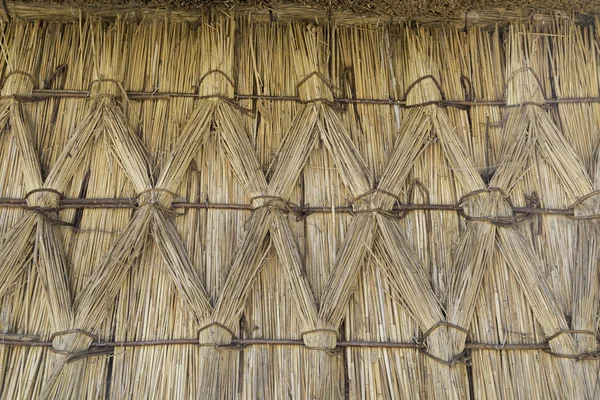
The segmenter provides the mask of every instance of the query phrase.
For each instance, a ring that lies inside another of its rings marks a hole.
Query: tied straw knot
[[[255,110],[253,109],[246,108],[237,103],[237,92],[234,80],[226,73],[218,68],[209,70],[199,78],[198,83],[194,87],[196,88],[199,95],[198,99],[211,99],[223,101],[244,114],[251,116],[255,116]],[[207,80],[210,75],[211,79]]]
[[[90,349],[91,343],[99,341],[98,336],[81,329],[71,329],[53,333],[50,338],[51,346],[48,350],[66,357],[66,363],[74,361],[78,359],[105,354],[111,353],[113,349],[107,348]]]
[[[368,213],[378,213],[393,218],[401,218],[406,214],[406,210],[398,214],[395,213],[391,210],[395,204],[400,205],[402,204],[401,199],[396,195],[386,190],[375,188],[354,198],[349,202],[352,207],[352,212],[355,214]]]
[[[301,220],[304,216],[301,212],[297,211],[300,207],[283,198],[278,196],[266,195],[252,197],[250,201],[251,207],[254,211],[259,209],[264,208],[274,209],[286,214],[290,213],[295,215],[297,220]]]
[[[122,83],[115,79],[104,78],[100,78],[91,81],[88,88],[88,92],[91,99],[104,97],[109,99],[117,97],[122,94],[124,98],[127,98],[127,93]]]
[[[215,346],[218,348],[224,347],[226,348],[230,346],[235,335],[233,331],[226,326],[216,321],[212,321],[199,329],[198,334],[198,340],[200,345],[208,345]]]
[[[599,195],[600,195],[600,190],[595,190],[583,196],[574,202],[568,209],[573,211],[574,214],[572,218],[578,220],[591,220],[600,219],[600,213],[598,200],[594,198],[593,202],[588,202],[588,200],[592,199]]]
[[[54,210],[58,209],[60,201],[62,197],[61,193],[54,189],[48,188],[39,188],[31,191],[26,194],[25,198],[27,205],[29,209],[50,210]]]
[[[337,343],[337,339],[338,331],[334,329],[326,328],[317,328],[312,330],[302,332],[301,336],[305,346],[312,350],[324,350],[330,352],[336,349]]]
[[[449,360],[445,360],[434,355],[428,352],[424,343],[428,336],[441,327],[444,326],[448,328],[454,329],[463,333],[468,337],[470,334],[469,330],[458,325],[445,321],[439,321],[425,332],[416,342],[420,345],[419,352],[435,361],[449,367],[453,367],[458,364],[470,365],[470,357],[467,353],[466,349],[454,356]]]
[[[572,359],[577,361],[590,360],[600,360],[600,349],[593,352],[585,352],[578,354],[567,354],[559,353],[555,352],[549,348],[543,350],[544,352],[552,356],[560,358]],[[549,345],[550,341],[555,339],[564,334],[570,334],[587,335],[592,337],[598,340],[598,336],[595,332],[587,330],[567,329],[563,329],[558,331],[544,340],[544,343]]]
[[[335,98],[335,92],[336,88],[329,78],[317,71],[313,71],[298,82],[295,87],[295,96],[300,99],[299,104],[323,103],[338,111],[344,111],[344,108],[337,104]]]
[[[143,191],[138,195],[137,199],[138,207],[151,206],[166,210],[171,210],[173,200],[176,194],[167,189],[159,188],[150,188]]]
[[[525,214],[518,217],[514,215],[513,209],[514,207],[510,198],[501,188],[486,188],[470,192],[464,195],[458,200],[457,205],[458,213],[464,218],[469,221],[482,221],[489,222],[498,226],[510,226],[520,222],[527,218],[530,214]]]
[[[4,80],[2,90],[2,96],[30,96],[35,86],[35,78],[29,73],[24,71],[18,70],[14,70],[7,73]]]
[[[50,188],[39,188],[31,191],[26,194],[25,199],[27,203],[27,209],[38,214],[41,218],[50,222],[51,224],[59,226],[72,226],[72,224],[65,222],[50,214],[52,212],[58,211],[60,200],[62,197],[62,193]]]

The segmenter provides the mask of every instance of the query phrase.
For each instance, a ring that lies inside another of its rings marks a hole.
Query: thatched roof
[[[540,22],[551,23],[554,18],[548,15],[559,13],[588,24],[600,10],[600,1],[594,0],[527,0],[523,1],[501,0],[450,1],[430,0],[392,0],[358,1],[310,0],[294,1],[272,0],[229,0],[225,1],[207,0],[195,0],[180,2],[176,0],[125,1],[121,0],[17,1],[6,0],[0,8],[0,17],[8,20],[15,18],[54,20],[66,21],[92,15],[108,19],[125,16],[139,20],[167,17],[171,20],[193,22],[210,13],[244,14],[254,21],[311,21],[317,23],[327,21],[346,25],[376,23],[415,23],[439,26],[459,26],[465,29],[472,25],[492,27],[496,25],[505,26],[508,22],[534,18]]]
[[[497,17],[472,11],[443,25],[394,19],[349,17],[348,11],[307,19],[306,9],[286,8],[274,17],[271,9],[164,10],[126,7],[113,10],[7,3],[2,27],[0,67],[0,293],[3,336],[0,345],[0,397],[9,399],[244,398],[250,399],[469,398],[597,398],[600,371],[598,339],[600,301],[598,190],[600,186],[600,18],[582,14],[513,10]]]
[[[363,15],[375,15],[391,17],[409,17],[416,18],[427,16],[447,17],[473,10],[495,9],[500,11],[513,8],[541,11],[554,10],[584,12],[594,12],[600,10],[600,1],[596,0],[365,0],[219,0],[66,0],[32,1],[50,4],[67,4],[71,6],[92,6],[109,7],[120,6],[183,9],[191,9],[203,7],[215,7],[228,9],[251,8],[276,9],[280,7],[292,6],[300,8],[305,7],[327,10],[331,12],[348,11]]]

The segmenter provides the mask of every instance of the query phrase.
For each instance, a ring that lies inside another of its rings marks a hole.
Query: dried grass
[[[565,97],[597,96],[595,26],[583,27],[558,19],[552,27],[512,24],[509,30],[410,28],[396,25],[339,26],[309,23],[256,23],[245,16],[205,15],[196,25],[154,20],[143,22],[89,20],[71,24],[15,22],[8,24],[1,45],[6,70],[30,73],[37,86],[91,91],[91,99],[53,99],[31,105],[10,97],[0,98],[0,152],[13,160],[0,162],[2,195],[18,198],[37,188],[53,189],[70,198],[137,197],[137,210],[41,211],[60,201],[52,191],[33,192],[27,201],[38,209],[0,214],[0,291],[5,332],[19,337],[42,336],[77,328],[112,341],[198,338],[198,345],[117,348],[111,356],[89,354],[69,362],[66,355],[38,348],[0,347],[4,398],[176,397],[181,398],[344,398],[459,398],[478,397],[501,398],[595,397],[599,362],[555,357],[541,352],[473,350],[470,376],[463,355],[467,341],[499,344],[539,343],[562,330],[598,331],[597,229],[595,220],[574,220],[562,215],[536,215],[519,224],[497,225],[514,215],[505,193],[515,205],[566,208],[597,187],[597,104],[559,104],[557,113],[527,102],[541,103],[550,92]],[[574,356],[598,351],[594,335],[565,332],[549,340],[552,352]],[[188,210],[182,215],[170,208],[175,196],[194,201],[251,204],[254,210]],[[347,348],[342,352],[330,352],[338,340],[423,342],[424,349]],[[461,199],[467,216],[487,219],[466,221],[451,210],[415,210],[400,218],[392,208],[399,203],[456,204]],[[78,332],[54,336],[52,349],[72,353],[87,352],[95,339]],[[179,98],[131,102],[122,95],[127,90],[198,92],[203,99]],[[494,100],[504,95],[511,108],[488,106],[464,110],[423,103],[448,99]],[[304,339],[305,347],[255,345],[247,348],[229,348],[232,337]],[[335,97],[399,99],[406,95],[407,108],[352,103],[342,111],[331,104]],[[238,92],[301,97],[304,102],[243,101],[242,107],[256,107],[251,116],[230,99]],[[26,94],[33,89],[28,74],[14,73],[5,80],[2,95]],[[333,209],[296,219],[289,202]],[[596,214],[598,205],[593,197],[574,207],[577,217]],[[334,207],[351,203],[354,215],[336,213]],[[77,222],[73,230],[56,221]]]

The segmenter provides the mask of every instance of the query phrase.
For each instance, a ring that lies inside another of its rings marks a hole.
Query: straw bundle
[[[590,191],[591,184],[583,167],[553,122],[551,115],[534,104],[511,110],[505,128],[506,138],[500,158],[501,163],[489,185],[501,188],[514,199],[524,198],[524,193],[538,192],[545,206],[560,207]],[[562,283],[548,281],[542,267],[546,263],[569,263],[557,266],[566,272],[574,269],[568,265],[575,262],[561,255],[574,254],[573,250],[563,249],[542,261],[523,235],[532,234],[529,229],[520,232],[517,228],[497,228],[496,245],[512,271],[545,334],[549,336],[570,328],[564,316],[566,305],[570,303],[571,289]],[[523,28],[515,27],[510,33],[509,62],[507,66],[507,93],[509,105],[530,102],[539,103],[544,101],[539,78],[544,76],[539,59],[546,53],[535,46],[543,46],[544,38],[535,37],[535,33],[524,33]],[[575,393],[578,398],[590,398],[591,392],[585,392],[586,385],[595,373],[580,364],[573,364],[565,359],[555,361],[562,372],[559,376],[559,386],[550,388],[563,396],[567,393]],[[553,254],[551,248],[572,234],[571,222],[564,221],[564,217],[544,216],[544,221],[554,228],[543,235],[545,239],[539,244],[540,233],[531,237],[535,247],[548,246],[545,254]],[[560,354],[575,354],[573,338],[567,332],[550,341],[551,349]],[[533,361],[526,358],[521,360],[534,368]],[[545,182],[548,186],[531,185],[533,182]],[[568,281],[578,281],[575,276],[562,278]],[[585,256],[579,257],[580,262],[589,259]],[[529,177],[536,173],[534,181]],[[572,304],[582,304],[578,300]],[[541,392],[535,396],[544,396]],[[507,389],[495,388],[499,391]]]

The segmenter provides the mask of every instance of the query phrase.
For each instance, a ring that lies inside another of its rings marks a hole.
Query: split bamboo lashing
[[[141,347],[191,345],[199,345],[197,339],[166,339],[162,340],[132,341],[94,341],[89,348],[95,349],[129,347]],[[464,347],[470,351],[476,350],[487,351],[543,351],[558,358],[565,355],[555,354],[549,350],[548,340],[540,343],[502,344],[467,342]],[[337,341],[337,348],[344,348],[407,349],[425,349],[424,344],[417,342],[407,343],[395,342],[349,341]],[[232,345],[253,346],[265,345],[284,346],[305,346],[304,340],[282,339],[234,339],[230,340]],[[1,339],[0,346],[35,347],[52,347],[52,341]],[[593,361],[600,359],[600,355],[586,354],[579,356],[569,356],[568,358]]]
[[[28,205],[25,199],[5,198],[0,198],[0,208],[19,208],[44,212],[52,212],[70,209],[135,209],[140,202],[135,198],[61,198],[59,204],[55,207],[32,207]],[[511,206],[514,213],[521,215],[518,219],[508,217],[507,222],[518,222],[528,215],[564,215],[580,220],[600,218],[600,215],[575,215],[574,209],[589,198],[599,195],[600,191],[593,191],[566,208],[523,207],[519,206]],[[292,203],[282,198],[274,198],[260,207],[271,208],[281,204],[282,210],[293,214],[300,219],[314,213],[343,213],[352,214],[361,213],[352,206],[300,206]],[[440,211],[455,211],[467,220],[483,220],[502,224],[505,219],[490,217],[471,217],[464,213],[464,205],[460,202],[456,204],[410,204],[404,203],[394,205],[391,211],[397,212],[400,216],[404,212],[421,210]],[[191,202],[176,198],[172,201],[172,207],[176,209],[212,209],[252,211],[258,207],[248,204],[213,203],[205,202]],[[365,210],[374,213],[377,210]]]
[[[504,108],[515,108],[528,105],[536,105],[542,107],[552,107],[561,104],[582,104],[600,103],[600,97],[563,97],[559,98],[548,98],[541,102],[528,102],[512,105],[503,100],[440,100],[408,105],[405,100],[354,98],[336,98],[329,100],[321,98],[311,100],[308,102],[322,101],[338,108],[343,104],[368,104],[386,106],[397,106],[404,108],[422,107],[429,105],[437,105],[441,107],[450,107],[462,109],[473,107],[497,106]],[[164,100],[179,98],[209,99],[216,98],[231,102],[236,102],[242,100],[261,100],[279,102],[295,102],[299,104],[308,104],[298,96],[243,94],[236,94],[234,98],[230,98],[219,95],[201,95],[196,93],[152,91],[153,92],[127,91],[126,95],[129,101]],[[0,96],[0,98],[13,98],[23,102],[40,101],[51,98],[62,98],[87,99],[91,96],[89,91],[50,89],[34,89],[30,95],[20,95]],[[254,110],[244,108],[243,111],[253,114]]]

